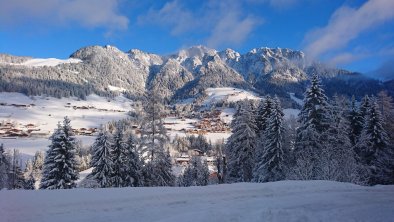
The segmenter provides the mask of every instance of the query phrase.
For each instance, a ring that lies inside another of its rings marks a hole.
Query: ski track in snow
[[[280,182],[259,184],[245,183],[218,185],[213,185],[205,187],[189,187],[123,188],[56,190],[40,190],[36,191],[18,190],[0,192],[0,209],[1,221],[10,222],[28,221],[33,222],[93,221],[97,222],[118,221],[136,221],[140,222],[151,221],[250,221],[392,221],[394,214],[394,186],[363,187],[351,184],[326,181],[282,181]]]

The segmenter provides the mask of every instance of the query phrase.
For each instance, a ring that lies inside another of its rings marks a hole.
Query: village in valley
[[[141,108],[141,104],[130,102],[123,99],[114,104],[108,105],[110,100],[100,101],[100,103],[95,102],[66,99],[57,100],[53,98],[22,98],[13,103],[9,103],[4,95],[0,101],[0,106],[5,108],[4,112],[0,113],[0,138],[5,141],[7,145],[24,141],[31,141],[31,149],[35,149],[34,144],[37,139],[41,140],[48,140],[53,131],[57,123],[63,116],[70,115],[73,127],[72,131],[80,139],[82,139],[84,147],[89,147],[100,129],[100,125],[117,119],[126,118],[130,115],[130,110],[137,110]],[[230,125],[235,109],[230,107],[228,100],[233,102],[239,99],[251,97],[254,99],[259,99],[246,91],[230,88],[216,89],[210,89],[205,97],[196,99],[192,103],[185,105],[167,105],[165,108],[166,112],[162,115],[163,120],[163,124],[166,129],[168,134],[172,139],[203,136],[209,144],[223,143],[231,133]],[[209,168],[211,180],[215,180],[217,173],[217,153],[213,151],[208,152],[202,150],[197,147],[188,147],[185,145],[184,149],[180,150],[172,149],[171,154],[173,161],[175,174],[180,174],[190,161],[193,156],[198,156],[207,162]],[[41,110],[40,117],[35,116],[31,118],[25,119],[20,117],[35,113],[37,108]],[[132,124],[132,130],[137,136],[141,133],[139,123]],[[39,147],[39,151],[45,149],[45,147]],[[49,104],[42,104],[47,101]],[[90,117],[94,115],[94,119]],[[83,121],[87,119],[91,121]]]

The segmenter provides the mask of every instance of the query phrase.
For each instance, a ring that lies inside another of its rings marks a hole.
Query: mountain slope
[[[370,79],[360,74],[328,67],[316,62],[309,65],[305,60],[304,52],[278,48],[255,48],[243,55],[231,49],[227,49],[221,52],[201,46],[195,46],[167,56],[162,56],[134,49],[127,52],[123,52],[112,46],[88,46],[80,49],[73,53],[69,60],[56,60],[51,63],[44,63],[34,66],[28,65],[35,61],[29,57],[18,57],[4,54],[0,56],[0,91],[15,92],[21,92],[30,95],[36,95],[45,94],[60,97],[76,96],[83,98],[92,93],[105,96],[115,96],[123,91],[131,97],[136,98],[142,96],[147,89],[153,89],[169,100],[193,97],[209,87],[234,87],[253,90],[262,94],[277,94],[282,98],[291,101],[288,92],[301,96],[308,82],[308,78],[315,73],[321,76],[328,94],[332,95],[336,92],[347,95],[355,94],[358,98],[365,94],[373,94],[386,87],[375,80]]]

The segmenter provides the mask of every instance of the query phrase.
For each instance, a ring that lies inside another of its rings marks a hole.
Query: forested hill
[[[65,97],[74,96],[83,98],[92,93],[104,96],[113,96],[122,92],[133,98],[138,98],[148,89],[154,89],[169,101],[176,99],[181,99],[195,96],[208,87],[234,87],[252,90],[263,95],[268,94],[276,94],[284,99],[289,98],[289,92],[295,93],[300,98],[306,87],[309,77],[314,74],[318,74],[322,79],[328,95],[336,93],[360,97],[366,94],[374,94],[381,90],[390,87],[360,74],[330,67],[317,62],[311,64],[307,63],[303,52],[289,49],[273,48],[255,48],[243,55],[231,49],[219,51],[201,46],[196,46],[182,50],[172,55],[162,56],[141,51],[136,49],[124,52],[112,46],[89,46],[76,51],[67,60],[51,59],[36,59],[29,57],[19,57],[0,53],[0,91],[15,92],[21,92],[30,95],[38,95],[45,94],[57,97]]]

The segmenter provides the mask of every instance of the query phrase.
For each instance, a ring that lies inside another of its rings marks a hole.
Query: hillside
[[[169,101],[189,98],[198,95],[205,89],[215,87],[233,87],[251,90],[262,95],[269,94],[276,94],[289,103],[285,105],[290,107],[292,102],[288,93],[294,93],[300,97],[304,91],[309,77],[315,73],[319,74],[323,80],[327,94],[332,96],[335,92],[346,95],[354,94],[358,97],[368,94],[373,94],[387,87],[376,80],[367,78],[361,74],[333,68],[317,62],[308,63],[303,52],[289,49],[273,48],[262,47],[253,49],[246,53],[242,54],[231,49],[219,51],[201,46],[194,46],[170,55],[163,56],[145,52],[135,49],[124,52],[112,46],[88,46],[73,52],[69,59],[61,60],[52,58],[46,59],[13,56],[0,54],[0,91],[11,92],[19,92],[29,95],[40,95],[44,94],[60,98],[74,96],[84,99],[89,95],[93,93],[104,96],[117,96],[121,92],[125,92],[127,96],[136,99],[143,95],[146,90],[153,89],[158,92]]]
[[[75,221],[116,221],[120,222],[127,221],[235,221],[391,221],[394,216],[394,186],[363,187],[351,184],[325,181],[283,181],[279,182],[254,184],[250,183],[244,183],[220,185],[214,185],[203,187],[162,187],[95,189],[53,190],[24,191],[20,190],[0,192],[0,215],[2,215],[2,221],[9,222],[28,221],[32,222]]]

